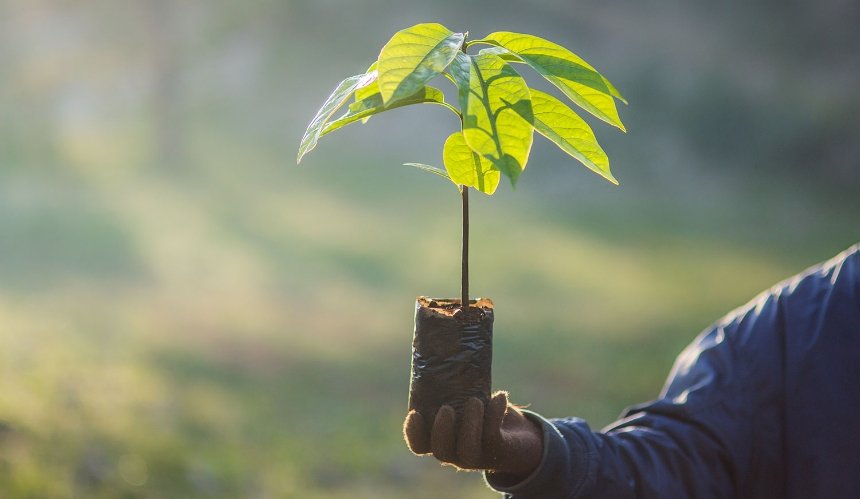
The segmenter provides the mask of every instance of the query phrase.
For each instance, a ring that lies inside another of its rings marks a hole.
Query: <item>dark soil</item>
[[[434,299],[422,296],[417,298],[417,301],[421,306],[429,308],[431,311],[447,317],[453,317],[459,321],[466,323],[478,323],[486,316],[487,312],[493,310],[494,306],[493,302],[489,299],[480,298],[476,300],[470,300],[469,307],[466,311],[463,309],[460,299]]]

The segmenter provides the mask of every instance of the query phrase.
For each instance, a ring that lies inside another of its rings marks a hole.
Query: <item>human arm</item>
[[[619,421],[599,432],[592,431],[582,419],[544,419],[533,413],[524,413],[529,420],[539,422],[543,430],[543,455],[536,469],[524,479],[508,481],[498,472],[485,475],[489,484],[512,499],[692,498],[855,497],[860,487],[856,472],[858,436],[856,382],[860,323],[860,244],[758,296],[705,331],[680,355],[658,400],[628,409]]]
[[[544,444],[547,449],[545,461],[528,480],[509,486],[488,479],[489,484],[513,499],[540,497],[586,499],[716,498],[733,497],[756,498],[785,497],[786,483],[792,478],[786,475],[786,460],[793,450],[786,447],[786,416],[792,408],[786,404],[786,370],[797,371],[794,365],[787,362],[787,342],[794,343],[793,349],[804,348],[819,340],[815,327],[824,313],[836,317],[838,309],[822,313],[822,300],[834,279],[830,273],[809,271],[764,293],[707,329],[680,354],[658,400],[628,409],[619,421],[596,433],[584,421],[574,418],[549,420]],[[801,328],[800,336],[787,340],[787,323]]]

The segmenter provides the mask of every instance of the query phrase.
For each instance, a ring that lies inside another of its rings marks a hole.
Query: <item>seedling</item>
[[[466,33],[455,33],[439,24],[419,24],[396,33],[382,49],[378,58],[364,73],[347,78],[338,85],[310,123],[302,139],[297,161],[314,148],[319,138],[354,122],[363,122],[384,111],[416,104],[437,104],[451,111],[459,118],[460,127],[447,138],[442,149],[443,169],[418,163],[407,164],[448,179],[461,193],[463,234],[460,300],[417,298],[409,407],[431,422],[441,404],[449,404],[459,413],[470,396],[489,401],[494,304],[488,299],[469,301],[469,189],[474,189],[487,195],[493,195],[503,175],[509,179],[513,187],[526,166],[535,130],[590,169],[612,183],[618,184],[610,171],[608,158],[598,143],[589,125],[562,101],[548,93],[529,87],[513,66],[526,65],[536,71],[581,109],[624,131],[615,106],[615,98],[627,103],[609,81],[582,59],[562,46],[532,35],[498,31],[478,40],[467,40]],[[435,78],[451,80],[458,92],[457,106],[446,102],[442,91],[428,84]],[[335,119],[335,112],[352,99],[346,111]]]
[[[624,131],[614,100],[626,101],[610,82],[583,59],[561,46],[533,35],[508,32],[495,32],[481,39],[467,40],[467,33],[456,33],[439,24],[427,23],[413,26],[396,33],[382,49],[377,60],[364,73],[346,78],[336,87],[311,122],[301,140],[297,163],[316,146],[319,138],[354,122],[365,123],[375,114],[415,104],[435,104],[450,110],[459,118],[460,128],[446,139],[442,152],[444,169],[417,163],[407,164],[450,180],[459,191],[462,202],[463,247],[460,304],[469,304],[468,254],[469,250],[469,188],[492,196],[504,175],[514,186],[527,164],[535,130],[588,168],[614,184],[618,183],[610,171],[609,160],[588,124],[562,101],[552,95],[528,86],[513,65],[526,65],[545,78],[577,106],[601,120]],[[457,106],[446,102],[442,91],[429,85],[432,79],[449,79],[459,92]],[[334,114],[351,99],[347,111],[335,119]],[[475,53],[468,53],[472,47],[482,47]]]

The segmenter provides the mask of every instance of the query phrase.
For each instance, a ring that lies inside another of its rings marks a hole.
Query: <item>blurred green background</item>
[[[363,71],[395,30],[432,20],[477,37],[499,29],[536,33],[573,49],[611,79],[631,103],[620,110],[628,135],[591,120],[622,184],[614,188],[540,138],[515,193],[505,184],[494,197],[472,196],[472,292],[497,302],[494,383],[547,417],[581,415],[598,428],[612,421],[624,406],[656,397],[677,352],[708,324],[776,282],[855,243],[860,233],[860,99],[860,5],[851,1],[558,0],[490,1],[183,0],[89,1],[0,0],[0,497],[5,498],[367,498],[494,497],[476,474],[456,473],[408,453],[399,434],[406,403],[415,295],[456,296],[459,283],[459,200],[450,184],[399,165],[407,160],[441,165],[441,144],[456,124],[442,108],[428,106],[395,111],[327,137],[299,168],[293,164],[300,136],[316,110],[340,78]]]

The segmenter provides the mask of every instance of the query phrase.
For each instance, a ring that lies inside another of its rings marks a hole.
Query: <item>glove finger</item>
[[[482,441],[484,409],[484,404],[478,399],[473,397],[467,400],[465,404],[463,416],[458,433],[456,445],[457,455],[460,461],[460,466],[466,468],[479,468],[482,455],[481,449]]]
[[[426,424],[424,419],[420,413],[414,410],[410,410],[405,419],[403,428],[404,438],[410,451],[417,455],[421,455],[430,453],[430,446]]]
[[[485,414],[483,432],[483,440],[488,449],[498,449],[501,439],[501,427],[508,404],[508,396],[507,392],[501,391],[494,393],[485,410]]]
[[[431,450],[434,456],[440,461],[447,463],[452,463],[456,460],[455,445],[455,423],[456,418],[454,409],[450,406],[444,404],[438,411],[436,416],[431,434]]]

